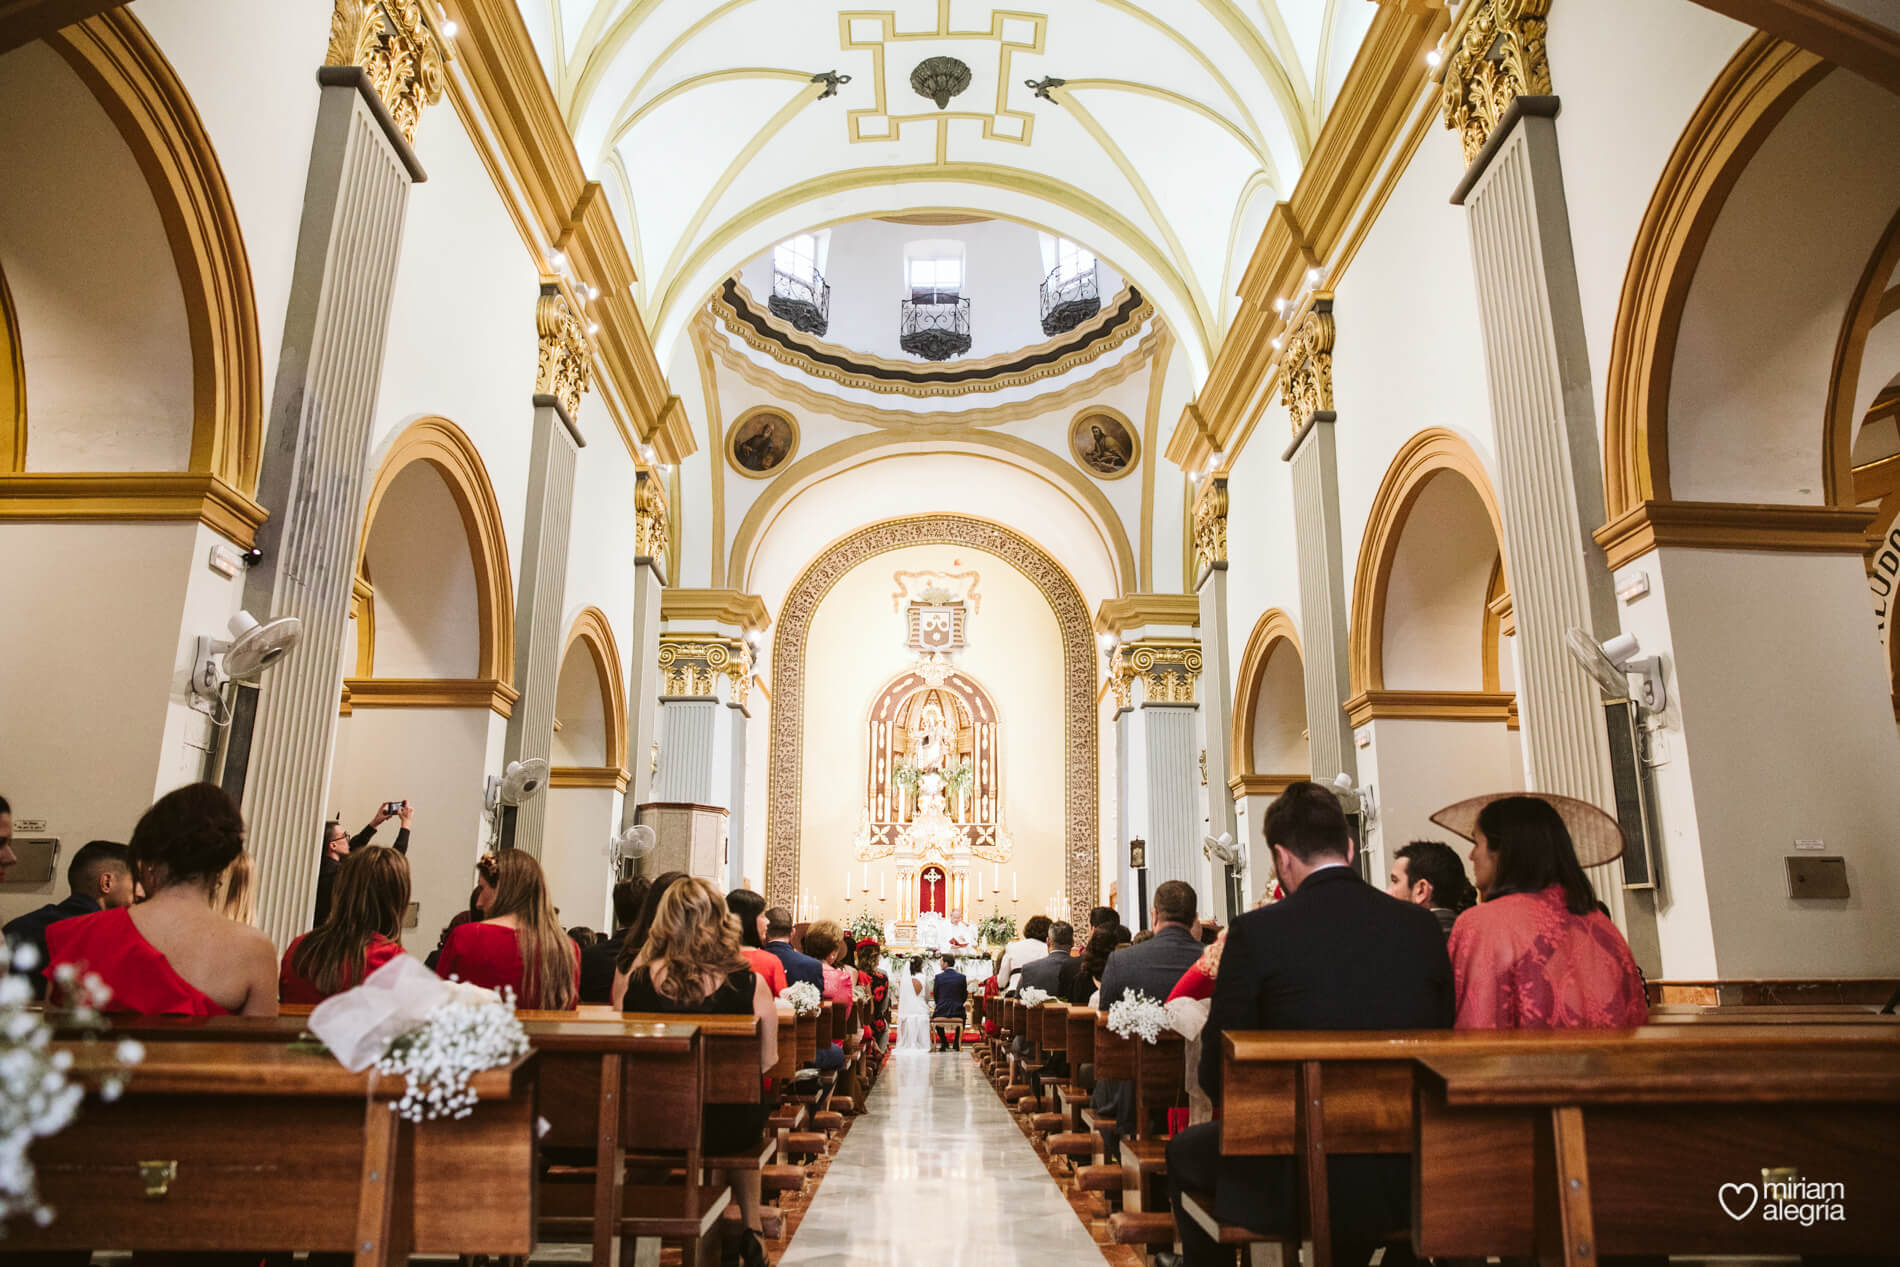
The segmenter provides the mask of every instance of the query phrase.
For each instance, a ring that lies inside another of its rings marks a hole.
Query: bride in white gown
[[[925,985],[922,973],[923,960],[915,957],[910,962],[906,975],[898,984],[898,1031],[896,1049],[899,1053],[912,1052],[929,1054],[932,1046],[929,1025],[931,1008],[925,994]]]

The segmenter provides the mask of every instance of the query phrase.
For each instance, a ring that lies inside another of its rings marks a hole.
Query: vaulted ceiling
[[[1231,296],[1269,209],[1292,189],[1377,5],[1371,0],[1037,0],[1034,10],[997,8],[987,0],[897,0],[887,9],[843,9],[815,0],[518,0],[588,171],[606,187],[641,278],[643,308],[663,358],[712,289],[744,260],[794,232],[859,216],[902,211],[976,211],[1035,224],[1089,245],[1153,297],[1196,369],[1204,369],[1230,317]],[[941,109],[912,88],[913,69],[930,57],[954,57],[968,68],[970,82]]]

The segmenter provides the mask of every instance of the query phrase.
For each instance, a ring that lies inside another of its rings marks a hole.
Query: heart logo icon
[[[1759,1201],[1759,1191],[1755,1183],[1723,1183],[1718,1190],[1718,1200],[1725,1212],[1733,1219],[1739,1222],[1753,1212]]]

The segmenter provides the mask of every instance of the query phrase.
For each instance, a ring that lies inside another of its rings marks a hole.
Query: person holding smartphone
[[[382,803],[365,827],[353,837],[347,835],[340,820],[332,819],[326,824],[324,846],[321,859],[313,922],[313,928],[322,926],[330,914],[336,874],[343,858],[353,850],[370,844],[378,827],[391,818],[399,819],[400,827],[392,846],[398,853],[407,856],[413,810],[406,800]]]

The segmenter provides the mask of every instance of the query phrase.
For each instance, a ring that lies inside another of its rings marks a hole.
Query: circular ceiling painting
[[[762,407],[743,413],[730,430],[726,447],[728,460],[741,474],[754,478],[763,478],[775,473],[792,459],[797,449],[799,437],[797,426],[788,415],[772,408]]]
[[[1092,474],[1104,480],[1120,478],[1135,466],[1139,458],[1139,443],[1130,425],[1121,416],[1098,409],[1089,409],[1079,414],[1070,425],[1069,439],[1075,460]]]

